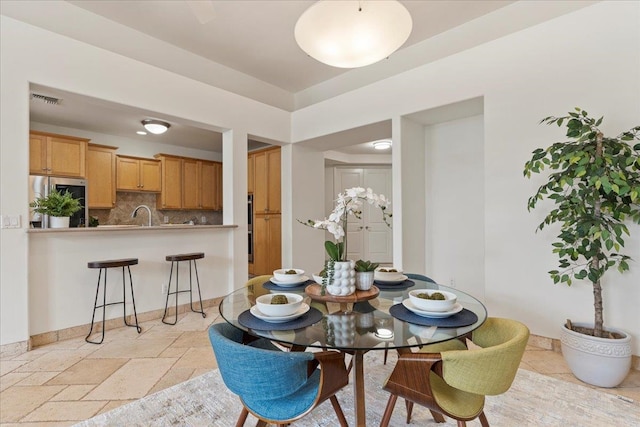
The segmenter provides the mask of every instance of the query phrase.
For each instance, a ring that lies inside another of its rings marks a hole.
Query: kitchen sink
[[[187,224],[179,223],[164,223],[159,225],[167,227],[178,226],[194,226],[194,224],[192,223],[185,223]]]
[[[101,228],[124,228],[141,227],[141,225],[131,224],[112,224],[108,225],[99,225],[96,227]]]

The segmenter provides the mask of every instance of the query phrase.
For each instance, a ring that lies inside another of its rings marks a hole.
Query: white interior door
[[[352,216],[349,217],[347,235],[347,258],[354,260],[362,259],[376,262],[391,263],[393,258],[392,247],[392,230],[384,223],[381,210],[365,203],[363,207],[362,218],[358,219]],[[341,192],[348,188],[357,187],[371,188],[377,194],[382,194],[391,199],[391,168],[334,168],[334,191],[333,200]]]
[[[363,259],[384,263],[392,263],[393,258],[392,247],[392,229],[384,222],[382,212],[378,207],[366,204],[363,210],[363,220],[364,224],[363,237]],[[364,183],[363,187],[373,189],[374,193],[378,194],[382,194],[391,199],[391,169],[365,169],[363,175]]]

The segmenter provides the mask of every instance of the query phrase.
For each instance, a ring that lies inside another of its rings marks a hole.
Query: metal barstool
[[[165,306],[165,310],[163,315],[162,322],[169,325],[174,325],[177,323],[178,309],[178,293],[189,292],[190,296],[190,305],[191,311],[202,314],[203,319],[207,315],[204,313],[197,269],[196,260],[204,258],[204,252],[195,253],[170,255],[166,255],[166,261],[171,261],[171,268],[168,289]],[[188,290],[179,290],[179,282],[178,278],[179,266],[180,261],[189,261],[189,270],[190,282]],[[193,306],[192,289],[192,270],[191,265],[192,261],[195,270],[200,306],[200,310],[195,310]],[[175,317],[173,323],[165,321],[166,315],[167,315],[169,295],[172,295],[175,294]],[[171,281],[173,273],[174,265],[175,263],[176,268],[175,291],[171,292]]]
[[[105,324],[106,306],[119,304],[123,304],[123,318],[126,326],[135,327],[139,334],[142,330],[138,324],[132,280],[130,266],[138,264],[138,258],[129,258],[125,259],[88,262],[88,268],[100,268],[98,280],[90,330],[85,339],[87,343],[100,344],[103,342],[105,334]],[[107,268],[118,268],[122,268],[123,301],[106,303],[106,294],[107,272]],[[125,267],[128,271],[131,295],[133,306],[133,311],[135,324],[128,324],[126,317],[126,302]],[[93,341],[89,340],[93,330],[94,325],[95,313],[97,308],[102,308],[103,312],[102,325],[102,335],[100,341]],[[101,305],[97,305],[100,286],[100,280],[104,269],[103,292],[103,300]]]

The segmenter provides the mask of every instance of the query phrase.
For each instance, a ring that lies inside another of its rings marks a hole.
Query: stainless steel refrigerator
[[[69,224],[70,227],[85,227],[88,216],[87,197],[87,181],[84,179],[80,179],[31,175],[29,178],[29,204],[39,197],[46,197],[53,188],[60,192],[69,191],[75,199],[79,199],[82,209],[74,214],[70,219]],[[49,217],[35,212],[30,207],[30,223],[32,228],[49,228]]]

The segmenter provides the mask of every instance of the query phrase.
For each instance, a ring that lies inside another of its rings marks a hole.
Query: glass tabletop
[[[486,320],[487,312],[483,304],[472,296],[457,289],[422,280],[410,279],[416,284],[408,288],[395,290],[391,287],[385,286],[376,298],[347,305],[315,300],[308,296],[303,289],[295,292],[304,296],[304,302],[322,313],[322,319],[307,327],[296,329],[283,329],[284,324],[279,324],[279,330],[258,330],[245,327],[238,320],[239,316],[253,306],[257,297],[269,293],[293,292],[284,287],[282,291],[265,289],[262,284],[244,287],[235,291],[224,297],[219,307],[221,315],[227,322],[252,335],[295,346],[328,348],[342,350],[364,350],[405,348],[441,342],[464,336],[476,329]],[[457,295],[457,303],[477,316],[477,320],[468,326],[453,327],[423,326],[398,319],[390,314],[391,307],[398,304],[409,298],[408,293],[416,289],[436,289],[448,291]]]

